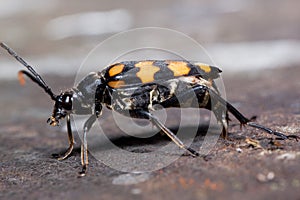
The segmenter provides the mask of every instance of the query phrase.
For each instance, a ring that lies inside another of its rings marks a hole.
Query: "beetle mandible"
[[[19,71],[19,80],[24,83],[23,75],[25,75],[40,86],[51,98],[55,102],[52,114],[47,121],[50,125],[55,126],[59,125],[59,121],[65,118],[67,123],[67,129],[69,142],[69,146],[65,153],[56,157],[60,160],[64,160],[71,154],[74,144],[74,140],[71,128],[70,114],[86,115],[90,115],[84,125],[81,146],[81,158],[82,170],[78,173],[83,177],[86,173],[88,162],[87,141],[86,137],[87,133],[101,113],[103,106],[127,116],[137,118],[148,119],[172,140],[176,145],[185,150],[193,156],[200,156],[197,151],[187,146],[171,131],[153,115],[149,112],[155,109],[155,105],[159,105],[164,108],[173,107],[182,107],[181,102],[190,102],[184,107],[193,107],[204,108],[212,111],[215,115],[219,124],[222,126],[222,136],[226,139],[229,116],[228,118],[228,112],[232,114],[242,125],[247,125],[277,136],[282,139],[295,138],[297,141],[300,137],[295,135],[286,135],[256,123],[247,118],[228,102],[221,97],[214,80],[219,77],[221,69],[205,64],[181,60],[156,60],[130,61],[120,62],[109,66],[100,72],[93,72],[88,75],[75,87],[65,91],[58,95],[54,94],[51,89],[37,72],[10,48],[5,43],[0,43],[0,46],[4,49],[18,61],[28,69]],[[190,96],[196,95],[196,104]]]

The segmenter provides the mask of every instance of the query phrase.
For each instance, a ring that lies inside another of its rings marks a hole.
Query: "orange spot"
[[[160,70],[160,68],[156,66],[153,65],[153,61],[142,61],[137,63],[136,62],[135,67],[141,68],[140,69],[136,74],[137,77],[140,78],[140,79],[142,83],[147,83],[152,82],[156,79],[154,79],[154,74]]]
[[[175,76],[179,76],[188,75],[189,71],[190,73],[190,68],[188,67],[186,62],[182,61],[169,61],[168,64],[168,68],[173,71],[174,75]]]
[[[124,68],[124,64],[118,64],[114,66],[109,69],[109,76],[112,77],[122,72]]]
[[[108,82],[108,85],[113,88],[119,88],[125,85],[125,82],[120,80],[118,81],[112,81]]]
[[[186,189],[193,186],[195,182],[193,179],[188,179],[181,177],[179,178],[179,182],[182,188]]]
[[[205,179],[204,186],[209,189],[216,191],[222,191],[223,189],[223,184],[219,182],[220,183],[213,182],[209,179]]]
[[[21,86],[25,85],[26,82],[25,81],[22,71],[19,71],[18,74],[18,78],[20,85],[23,85]]]
[[[196,64],[199,68],[200,66],[200,70],[201,69],[207,73],[211,72],[211,67],[209,65],[201,63],[195,63],[195,66]]]

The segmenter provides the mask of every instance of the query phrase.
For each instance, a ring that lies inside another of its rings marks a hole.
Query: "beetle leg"
[[[83,134],[81,146],[81,158],[82,170],[79,172],[79,176],[85,176],[87,168],[88,162],[88,156],[87,141],[87,137],[86,139],[87,133],[90,129],[94,123],[96,121],[97,117],[96,115],[91,115],[85,123],[84,126],[83,130]]]
[[[212,106],[211,104],[212,111],[213,111],[216,117],[219,124],[221,124],[222,128],[222,135],[221,133],[222,138],[227,139],[228,133],[228,126],[230,119],[229,120],[229,115],[228,111],[226,107],[218,103]],[[220,96],[221,94],[215,82],[216,81],[212,81],[212,85],[217,94]]]
[[[196,97],[191,106],[194,107],[201,108],[205,108],[212,111],[215,115],[219,124],[222,126],[222,135],[225,139],[227,137],[228,121],[229,117],[228,116],[228,111],[226,107],[226,103],[225,105],[221,102],[214,98],[211,98],[208,87],[204,85],[199,84],[181,93],[179,93],[170,98],[166,101],[165,101],[159,104],[163,106],[164,107],[169,107],[169,105],[178,105],[179,108],[180,106],[180,102],[184,102],[194,96]]]
[[[95,96],[95,113],[96,117],[99,117],[101,114],[102,109],[102,105],[101,103],[103,99],[103,86],[99,85],[98,85],[96,89]]]
[[[198,101],[195,105],[200,107],[198,108],[205,108],[212,111],[217,119],[217,123],[222,127],[222,131],[221,136],[225,139],[227,138],[228,130],[228,122],[229,120],[228,111],[225,104],[224,106],[222,103],[215,99],[210,96],[209,90],[213,90],[220,97],[220,93],[214,81],[212,83],[212,87],[201,84],[193,86],[190,90],[190,92],[193,92],[196,96]]]
[[[241,124],[242,125],[247,125],[261,130],[268,133],[279,137],[284,140],[285,139],[293,139],[300,140],[300,137],[295,135],[286,135],[282,133],[275,131],[271,130],[271,129],[256,123],[250,121],[253,120],[247,118],[237,110],[237,109],[224,99],[217,93],[213,90],[208,88],[207,86],[201,85],[197,85],[192,88],[192,89],[171,98],[167,101],[160,104],[165,105],[174,103],[174,104],[178,102],[177,98],[185,99],[192,95],[192,93],[196,94],[198,99],[198,102],[203,102],[205,96],[207,96],[207,92],[208,92],[209,98],[211,103],[206,105],[207,106],[201,105],[199,103],[199,107],[203,107],[210,110],[215,111],[221,109],[219,110],[224,110],[226,116],[227,109]],[[221,119],[223,121],[225,117],[219,117],[217,113],[216,117]],[[218,105],[219,109],[214,108],[212,109],[213,105]],[[225,122],[230,118],[226,117],[225,121],[221,123],[226,124]]]
[[[214,99],[211,99],[211,104],[209,105],[207,105],[207,109],[211,110],[214,114],[216,117],[218,124],[220,124],[222,127],[222,131],[221,136],[225,139],[227,138],[228,132],[228,113],[226,107],[219,102],[218,101],[214,101]]]
[[[269,128],[263,126],[259,124],[253,122],[249,122],[246,124],[252,127],[260,129],[270,134],[272,134],[279,137],[280,138],[284,140],[287,139],[295,139],[297,142],[300,138],[300,137],[296,135],[286,135],[280,132],[274,131]]]
[[[228,130],[228,119],[229,119],[228,115],[228,111],[226,107],[226,105],[224,105],[220,102],[217,100],[213,98],[211,98],[208,87],[206,86],[200,85],[196,85],[198,86],[194,86],[191,90],[191,92],[194,92],[197,98],[199,107],[205,108],[212,111],[217,119],[217,123],[222,127],[222,131],[221,136],[225,139],[227,138]],[[220,95],[217,89],[214,90],[215,91],[216,90],[216,94]]]
[[[242,125],[247,125],[261,130],[267,133],[277,136],[281,139],[285,140],[286,139],[294,139],[298,141],[300,138],[299,136],[293,135],[286,135],[282,133],[278,132],[259,124],[253,122],[244,116],[234,107],[220,96],[213,91],[214,90],[209,90],[210,96],[212,98],[218,101],[226,107],[230,113],[234,115],[239,121],[241,124]]]
[[[139,111],[138,115],[143,118],[149,119],[152,123],[162,130],[173,142],[181,148],[185,150],[193,156],[199,156],[200,154],[195,150],[189,147],[188,147],[171,131],[162,123],[154,116],[148,112],[144,111]],[[135,117],[137,117],[136,115]]]
[[[69,142],[69,146],[65,153],[61,155],[57,154],[53,154],[51,155],[59,160],[63,160],[67,158],[71,153],[73,149],[74,145],[74,140],[72,132],[70,119],[70,115],[68,115],[66,116],[67,126],[68,138]]]

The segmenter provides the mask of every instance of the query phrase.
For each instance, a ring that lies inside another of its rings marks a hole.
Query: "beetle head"
[[[4,49],[19,62],[29,70],[20,70],[18,76],[22,86],[25,82],[23,75],[25,75],[28,77],[34,82],[40,86],[50,97],[55,102],[53,112],[51,117],[47,121],[50,125],[55,126],[59,124],[59,120],[62,119],[72,112],[74,113],[87,114],[92,113],[91,107],[94,102],[95,92],[97,85],[101,84],[101,75],[97,73],[92,73],[83,79],[74,90],[71,90],[63,92],[59,95],[54,94],[49,86],[45,82],[42,78],[24,59],[17,55],[17,53],[5,44],[0,41],[0,47]]]
[[[59,125],[59,120],[62,119],[68,114],[72,112],[73,96],[73,92],[71,91],[65,91],[67,92],[63,92],[59,95],[56,98],[52,115],[47,121],[50,125],[55,126]]]
[[[72,111],[73,91],[69,91],[63,92],[59,95],[55,95],[39,74],[28,64],[15,52],[5,44],[1,42],[0,43],[0,47],[4,48],[11,55],[19,62],[23,65],[29,70],[27,71],[23,70],[19,71],[18,77],[22,86],[25,82],[23,75],[23,74],[27,76],[34,82],[38,84],[51,98],[51,99],[55,101],[55,103],[52,116],[46,121],[51,124],[50,125],[54,126],[58,125],[60,119],[64,118],[64,117]]]

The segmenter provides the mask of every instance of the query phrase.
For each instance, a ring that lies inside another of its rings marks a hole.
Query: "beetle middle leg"
[[[157,118],[147,111],[142,110],[140,111],[133,111],[130,113],[133,117],[137,118],[141,118],[148,119],[155,125],[163,131],[176,145],[185,150],[193,156],[199,156],[200,154],[195,150],[185,145],[184,144],[177,136],[162,123]]]
[[[210,100],[208,104],[207,104],[205,108],[212,111],[214,114],[217,120],[217,123],[222,126],[222,130],[221,134],[222,138],[227,139],[228,133],[228,114],[226,106],[225,106],[218,101],[215,101],[215,99],[210,98]],[[209,93],[205,94],[209,96]]]
[[[166,108],[166,107],[170,107],[174,106],[179,107],[186,107],[205,108],[212,111],[215,115],[218,123],[222,126],[222,137],[225,138],[227,137],[228,121],[229,121],[228,112],[226,105],[223,104],[216,99],[212,99],[210,95],[208,87],[204,85],[198,84],[200,85],[195,85],[177,93],[177,94],[163,102],[160,103],[160,105]],[[184,103],[187,102],[191,102],[187,104]]]

